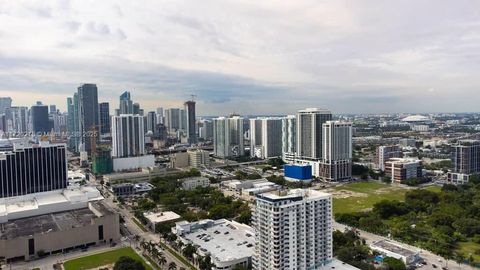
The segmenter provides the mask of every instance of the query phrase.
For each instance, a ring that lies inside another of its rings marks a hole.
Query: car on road
[[[432,264],[433,269],[434,268],[436,268],[438,267],[434,264]]]

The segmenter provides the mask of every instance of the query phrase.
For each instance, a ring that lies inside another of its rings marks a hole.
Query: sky
[[[197,102],[197,115],[254,114],[288,114],[307,107],[325,107],[336,113],[442,112],[479,112],[480,96],[480,1],[451,0],[404,0],[400,1],[370,0],[333,1],[311,0],[276,1],[268,0],[144,0],[140,1],[112,0],[1,0],[0,5],[0,96],[12,96],[14,105],[32,105],[37,99],[65,110],[67,96],[71,96],[81,83],[97,83],[100,101],[110,101],[112,107],[118,107],[118,96],[125,90],[130,90],[132,99],[148,111],[158,107],[179,107],[194,94]]]

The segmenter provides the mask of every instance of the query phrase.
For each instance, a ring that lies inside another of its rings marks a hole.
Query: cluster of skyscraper
[[[197,130],[196,123],[195,100],[185,102],[185,109],[168,109],[158,108],[156,112],[151,111],[145,114],[139,103],[134,103],[130,92],[126,91],[119,96],[119,107],[115,110],[115,114],[111,117],[109,102],[98,103],[98,90],[96,84],[82,84],[73,96],[67,99],[68,113],[69,146],[74,152],[87,154],[96,160],[96,156],[110,155],[113,159],[113,166],[115,170],[130,169],[130,164],[153,165],[153,156],[148,158],[148,162],[142,156],[146,155],[146,137],[167,140],[167,131],[178,135],[179,139],[184,139],[185,143],[193,144],[197,142]],[[111,147],[111,155],[104,150]],[[102,145],[101,149],[97,149],[97,144]],[[136,160],[130,159],[135,157],[142,157]]]
[[[50,132],[54,132],[59,135],[66,132],[67,126],[67,114],[61,113],[57,110],[55,105],[46,106],[39,101],[34,105],[29,108],[24,106],[12,106],[12,99],[9,97],[0,97],[0,130],[1,130],[8,135],[5,137],[12,137],[25,136],[29,134],[45,135]]]
[[[250,119],[250,156],[260,158],[282,157],[287,162],[294,164],[308,164],[312,166],[314,175],[327,180],[336,181],[347,180],[351,179],[352,157],[352,124],[332,120],[332,115],[330,111],[313,108],[298,111],[297,116],[291,115],[284,117],[266,117]],[[238,116],[231,117],[222,117],[214,119],[214,152],[216,156],[224,158],[244,155],[244,141],[243,118]]]

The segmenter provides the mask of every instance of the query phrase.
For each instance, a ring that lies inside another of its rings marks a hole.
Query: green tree
[[[164,265],[168,262],[167,261],[164,255],[160,253],[157,259],[158,259],[159,264],[163,266]]]
[[[177,266],[175,262],[171,262],[168,267],[168,270],[176,270],[177,268]]]
[[[373,212],[377,214],[383,219],[387,219],[393,216],[403,215],[407,213],[408,213],[408,209],[404,203],[396,201],[383,200],[378,203],[375,204],[373,208]]]
[[[270,166],[279,168],[283,166],[286,163],[280,158],[271,158],[273,159],[269,159],[267,162]]]
[[[123,256],[119,258],[115,264],[113,270],[145,270],[145,268],[142,263],[141,261],[135,260],[129,257]]]
[[[199,259],[199,266],[200,270],[211,270],[212,266],[211,259],[212,258],[208,255],[204,257]]]
[[[248,209],[241,212],[239,217],[236,220],[237,222],[245,224],[249,224],[251,223],[252,215],[251,211],[252,210]]]
[[[406,266],[403,261],[400,260],[395,258],[390,257],[386,257],[383,262],[388,268],[386,269],[391,270],[406,270]]]
[[[183,252],[184,256],[190,259],[193,259],[193,256],[196,252],[196,248],[191,244],[189,244],[184,247]]]
[[[480,175],[478,174],[474,174],[470,176],[469,179],[469,183],[471,183],[475,185],[476,185],[480,184]]]

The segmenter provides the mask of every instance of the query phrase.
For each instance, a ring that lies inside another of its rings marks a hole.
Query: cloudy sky
[[[65,109],[65,98],[73,93],[78,85],[84,82],[97,83],[101,101],[110,101],[116,108],[118,96],[126,89],[131,91],[133,99],[149,110],[160,106],[171,107],[179,106],[193,94],[197,96],[199,115],[238,113],[247,114],[286,114],[305,107],[326,107],[335,112],[449,112],[480,111],[480,1],[447,0],[351,1],[294,0],[290,1],[252,0],[141,0],[100,0],[1,0],[0,5],[0,96],[12,96],[15,105],[31,105],[38,99]]]

